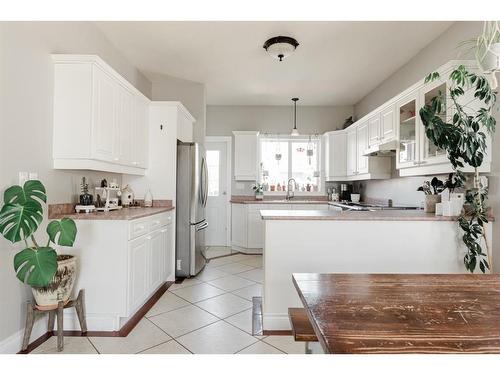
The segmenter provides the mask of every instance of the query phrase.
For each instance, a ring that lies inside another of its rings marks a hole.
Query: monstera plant
[[[25,183],[23,187],[17,185],[9,187],[4,193],[4,204],[0,212],[0,233],[8,240],[13,243],[24,242],[25,248],[16,254],[14,258],[14,268],[18,279],[36,289],[44,289],[46,295],[48,289],[57,289],[58,285],[53,288],[48,287],[54,283],[55,277],[58,272],[58,261],[67,260],[73,256],[58,256],[51,244],[63,246],[73,246],[77,232],[76,223],[72,220],[67,218],[51,221],[47,227],[48,240],[46,245],[39,245],[34,235],[43,220],[43,205],[47,199],[45,188],[41,182],[36,180],[30,180]],[[69,286],[66,281],[65,288]],[[38,303],[37,295],[35,294]]]

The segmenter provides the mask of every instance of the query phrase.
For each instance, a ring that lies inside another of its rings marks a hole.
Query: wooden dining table
[[[461,274],[334,274],[294,273],[292,279],[324,353],[500,353],[500,275]]]

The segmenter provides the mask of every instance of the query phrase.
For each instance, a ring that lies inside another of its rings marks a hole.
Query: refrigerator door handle
[[[204,188],[205,192],[204,203],[204,207],[206,207],[208,198],[208,169],[207,164],[205,159],[204,167],[205,177],[204,182],[205,186]]]
[[[207,228],[208,226],[208,222],[205,222],[199,226],[196,227],[196,231],[200,231]]]

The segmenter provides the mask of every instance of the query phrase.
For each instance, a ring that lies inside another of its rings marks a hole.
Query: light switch
[[[25,182],[29,180],[29,176],[28,172],[19,172],[19,186],[23,186]]]

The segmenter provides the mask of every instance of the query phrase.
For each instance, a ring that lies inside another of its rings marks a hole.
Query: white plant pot
[[[500,43],[496,43],[492,44],[482,62],[483,67],[485,71],[490,72],[497,71],[495,70],[500,70]]]
[[[58,267],[55,275],[51,283],[47,287],[39,288],[32,287],[32,290],[37,306],[40,310],[50,310],[56,308],[59,301],[63,301],[65,304],[69,301],[74,285],[76,277],[76,257],[71,255],[58,255]]]

